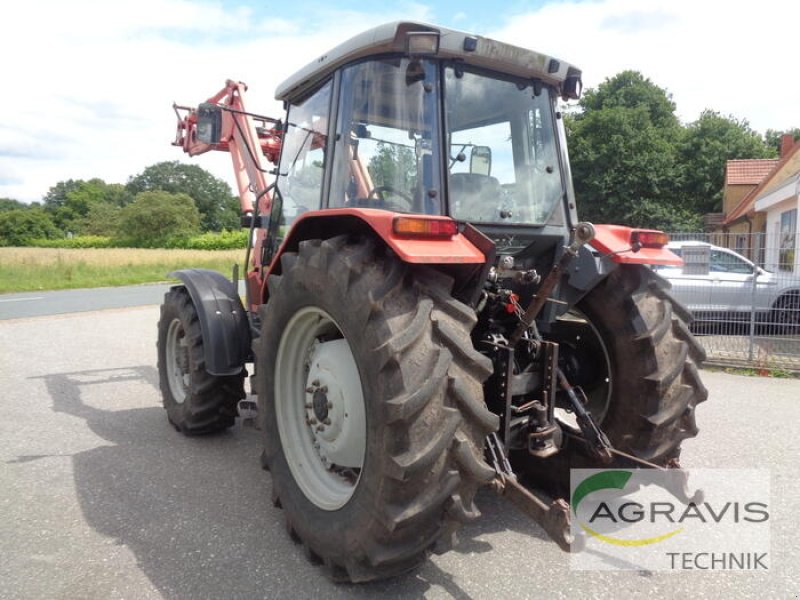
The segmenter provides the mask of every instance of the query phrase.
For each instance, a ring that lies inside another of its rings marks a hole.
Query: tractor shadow
[[[329,582],[321,569],[310,564],[286,533],[282,511],[272,506],[270,476],[259,467],[260,431],[239,425],[221,434],[194,438],[178,435],[168,423],[159,399],[157,370],[149,364],[119,369],[98,369],[42,376],[56,412],[81,419],[100,440],[97,447],[75,454],[72,459],[76,493],[88,526],[134,553],[138,566],[162,596],[169,598],[337,597],[370,597],[380,594],[418,599],[434,586],[455,598],[470,598],[454,577],[430,560],[414,573],[373,584],[337,585]],[[455,552],[463,555],[488,552],[493,546],[482,535],[513,529],[543,540],[544,533],[492,494],[480,492],[478,500],[484,517],[462,529]],[[134,408],[106,408],[115,394],[130,394],[132,389],[138,405],[145,399],[150,406]],[[13,462],[35,461],[40,457],[23,456]]]

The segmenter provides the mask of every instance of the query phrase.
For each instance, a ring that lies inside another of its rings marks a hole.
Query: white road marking
[[[5,302],[16,302],[23,301],[40,300],[45,298],[43,297],[24,297],[22,298],[21,298],[0,299],[0,303]]]

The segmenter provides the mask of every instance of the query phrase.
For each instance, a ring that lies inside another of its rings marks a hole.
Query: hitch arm
[[[549,504],[538,498],[519,483],[506,457],[504,448],[496,433],[492,433],[487,438],[487,449],[496,472],[496,477],[492,482],[494,489],[502,496],[506,498],[527,516],[533,519],[562,550],[576,552],[583,549],[585,542],[583,536],[577,537],[573,536],[571,532],[571,521],[569,504],[563,499],[555,499]]]
[[[571,534],[570,506],[563,498],[554,499],[549,505],[535,496],[518,482],[516,477],[504,478],[504,486],[501,494],[505,497],[521,511],[534,520],[562,550],[576,552],[583,550],[584,540],[583,536],[576,537]]]

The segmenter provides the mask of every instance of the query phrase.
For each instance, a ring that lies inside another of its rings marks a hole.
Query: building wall
[[[767,223],[765,213],[760,212],[754,214],[750,223],[745,218],[724,228],[725,235],[720,237],[725,241],[718,244],[729,248],[738,252],[759,265],[764,264],[765,259],[764,246]]]
[[[797,225],[795,233],[795,259],[793,272],[800,275],[800,227],[800,199],[796,196],[771,206],[766,212],[766,240],[765,269],[772,271],[786,273],[786,271],[780,271],[779,266],[779,260],[781,236],[781,215],[787,211],[794,209],[798,210]]]
[[[722,212],[728,214],[733,211],[742,199],[757,186],[755,185],[726,185],[723,194],[723,205]]]
[[[770,179],[764,189],[759,191],[759,197],[767,194],[778,187],[788,178],[800,172],[800,151],[795,151],[781,167],[779,170],[771,174]]]

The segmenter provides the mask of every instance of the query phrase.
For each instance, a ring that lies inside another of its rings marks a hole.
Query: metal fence
[[[684,259],[684,267],[658,267],[657,271],[672,283],[672,293],[694,314],[695,322],[690,327],[708,354],[707,364],[800,371],[800,262],[796,250],[796,234],[782,235],[776,231],[774,237],[766,234],[714,233],[671,234],[670,247]]]

